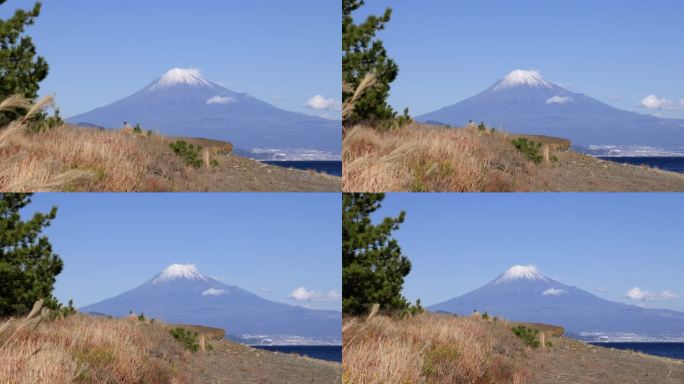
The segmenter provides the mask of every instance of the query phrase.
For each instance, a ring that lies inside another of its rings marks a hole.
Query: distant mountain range
[[[488,284],[468,293],[428,307],[430,311],[469,315],[476,310],[513,321],[546,323],[565,327],[568,334],[574,337],[590,341],[684,341],[684,313],[668,310],[644,308],[605,300],[579,288],[565,285],[543,275],[533,266],[513,266]]]
[[[464,127],[470,119],[477,123],[484,121],[488,126],[503,129],[509,132],[555,136],[569,139],[582,151],[596,155],[615,156],[684,155],[684,119],[666,119],[617,109],[586,95],[572,92],[543,79],[537,71],[515,70],[483,92],[457,103],[417,117],[417,121]]]
[[[70,123],[108,128],[120,128],[125,121],[133,125],[139,123],[144,128],[167,135],[176,136],[197,137],[230,141],[242,153],[259,159],[278,160],[332,160],[341,158],[341,121],[334,121],[280,109],[244,93],[236,93],[204,78],[198,70],[173,68],[138,92],[105,106],[67,119]]]
[[[194,265],[173,264],[145,283],[131,290],[80,309],[83,313],[104,314],[120,317],[128,315],[130,311],[167,322],[209,326],[223,329],[230,338],[250,344],[298,345],[341,345],[341,312],[308,309],[267,300],[235,286],[227,285],[200,273]]]

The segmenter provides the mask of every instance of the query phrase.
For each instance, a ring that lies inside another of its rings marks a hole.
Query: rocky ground
[[[286,354],[256,349],[223,340],[216,342],[211,342],[214,350],[196,354],[191,363],[192,375],[197,383],[216,384],[236,383],[245,384],[296,384],[313,383],[328,384],[341,383],[342,370],[341,364],[290,354]]]
[[[544,350],[533,351],[529,355],[529,364],[532,375],[530,383],[543,384],[561,384],[572,383],[595,384],[622,384],[635,383],[669,384],[684,383],[684,361],[653,356],[631,351],[618,350],[595,346],[564,337],[552,339],[553,346]]]

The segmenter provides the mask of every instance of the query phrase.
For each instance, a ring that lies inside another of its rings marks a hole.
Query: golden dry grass
[[[426,314],[401,319],[379,316],[363,321],[356,319],[346,319],[343,329],[343,380],[344,384],[403,383],[525,383],[529,375],[518,360],[527,348],[511,333],[508,322],[430,314]]]
[[[186,382],[186,378],[175,372],[170,361],[161,357],[161,345],[166,345],[168,355],[183,356],[184,352],[176,344],[161,326],[134,321],[87,316],[78,314],[52,321],[44,321],[35,329],[27,328],[17,331],[12,339],[0,349],[0,383],[52,383],[56,384],[77,382],[82,383],[176,383]]]
[[[350,130],[343,140],[343,190],[351,192],[430,191],[472,192],[486,190],[505,191],[514,189],[515,173],[521,169],[525,170],[529,167],[527,159],[511,146],[512,136],[502,132],[479,131],[475,126],[456,129],[414,123],[396,130],[381,132],[370,127],[358,126]]]

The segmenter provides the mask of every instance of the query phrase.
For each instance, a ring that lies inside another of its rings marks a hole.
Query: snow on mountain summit
[[[151,85],[149,89],[152,90],[168,87],[179,85],[188,85],[198,87],[210,87],[213,85],[204,78],[198,69],[188,68],[173,68],[161,76],[155,83]]]
[[[533,265],[515,265],[510,268],[497,279],[494,283],[497,284],[505,283],[517,280],[531,280],[548,281],[548,279],[538,271],[538,269]]]
[[[535,70],[514,70],[504,77],[494,88],[495,91],[520,86],[528,86],[538,88],[552,88],[552,84],[543,79],[539,71]]]
[[[195,265],[191,264],[172,264],[159,274],[151,283],[156,283],[173,280],[179,279],[196,280],[207,280],[207,277],[201,274],[198,270]]]

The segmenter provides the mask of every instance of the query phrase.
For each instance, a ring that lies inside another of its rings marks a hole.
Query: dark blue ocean
[[[641,352],[647,354],[684,360],[684,343],[654,342],[636,342],[632,343],[628,342],[621,342],[617,343],[592,343],[590,344],[610,348],[631,350]]]
[[[255,348],[271,351],[276,351],[282,353],[293,353],[313,358],[342,363],[342,346],[305,346],[289,345],[287,346],[251,346]]]
[[[599,158],[619,163],[625,163],[635,165],[646,165],[664,170],[681,173],[684,173],[684,157],[599,157]]]
[[[331,175],[338,176],[342,176],[342,161],[263,161],[266,163],[273,165],[289,168],[294,168],[304,170],[308,170],[312,169],[319,172],[323,172]]]

